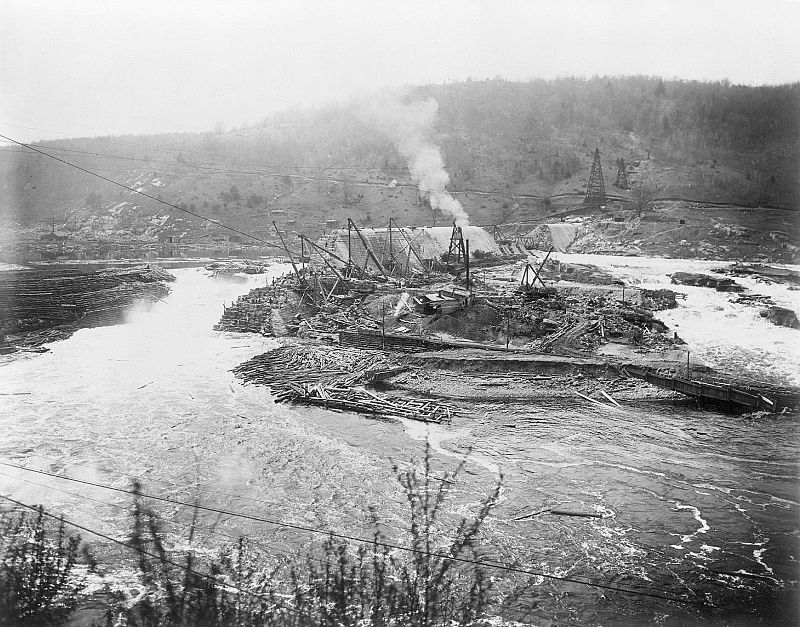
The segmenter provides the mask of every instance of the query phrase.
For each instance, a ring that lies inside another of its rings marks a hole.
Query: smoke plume
[[[445,169],[440,149],[429,137],[438,111],[438,102],[433,98],[404,102],[400,94],[394,93],[385,93],[370,100],[368,104],[361,107],[362,117],[392,141],[401,155],[406,159],[411,176],[428,199],[433,209],[439,209],[446,215],[451,216],[458,226],[466,226],[469,222],[469,217],[460,202],[445,190],[451,179]]]

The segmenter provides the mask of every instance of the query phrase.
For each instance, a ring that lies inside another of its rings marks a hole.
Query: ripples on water
[[[167,301],[131,313],[126,325],[82,330],[42,355],[0,357],[0,458],[31,467],[125,488],[137,477],[147,492],[319,528],[369,535],[367,507],[375,506],[390,536],[405,526],[403,498],[390,466],[421,455],[423,438],[429,433],[437,471],[454,466],[464,450],[474,447],[468,471],[453,488],[457,513],[467,513],[489,489],[498,470],[506,475],[502,502],[486,527],[495,557],[509,563],[514,557],[529,568],[631,587],[708,598],[724,612],[766,611],[774,596],[797,580],[797,431],[794,419],[777,417],[751,419],[697,411],[689,404],[641,403],[615,410],[584,406],[572,396],[554,404],[474,405],[472,414],[443,427],[275,405],[264,388],[240,385],[229,371],[233,366],[275,345],[273,339],[211,331],[225,303],[266,280],[263,276],[248,277],[246,284],[209,278],[199,269],[182,269]],[[120,538],[125,534],[127,495],[0,467],[1,492],[30,503],[40,502],[74,520]],[[573,585],[538,583],[524,601],[534,614],[584,622],[650,621],[668,615],[688,616],[695,612],[656,600],[604,592]],[[290,553],[307,547],[308,535],[234,518],[203,516],[206,542],[227,541],[242,533]],[[544,513],[522,522],[514,517],[552,507],[602,513],[603,519],[561,517]],[[177,539],[192,514],[159,505]]]

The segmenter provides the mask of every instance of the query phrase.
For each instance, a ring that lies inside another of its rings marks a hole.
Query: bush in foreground
[[[300,560],[276,559],[255,550],[253,544],[242,537],[236,544],[223,547],[216,558],[200,560],[191,550],[176,556],[165,547],[161,519],[145,502],[135,484],[130,540],[143,592],[132,604],[118,594],[110,594],[105,619],[107,625],[153,626],[158,625],[268,625],[281,626],[326,625],[390,626],[477,625],[489,614],[494,602],[492,580],[480,565],[459,560],[481,561],[480,531],[499,496],[500,482],[483,498],[475,515],[456,524],[445,520],[444,510],[451,488],[465,464],[465,457],[452,472],[436,478],[431,473],[431,452],[427,445],[420,471],[412,461],[409,471],[393,468],[408,503],[408,551],[387,544],[373,511],[374,532],[371,542],[355,542],[332,537],[313,547]],[[8,624],[63,624],[78,606],[82,582],[74,573],[79,553],[79,537],[66,535],[63,523],[48,534],[41,509],[37,518],[25,517],[7,526],[0,546],[5,552],[0,580],[3,617]],[[187,537],[190,545],[195,541],[197,509]]]

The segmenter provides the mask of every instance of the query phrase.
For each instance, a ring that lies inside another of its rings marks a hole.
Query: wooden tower
[[[617,162],[618,169],[615,184],[616,188],[617,187],[624,190],[628,189],[628,182],[626,169],[624,159],[620,158]]]
[[[600,158],[599,147],[596,148],[585,197],[584,204],[589,206],[598,207],[606,203],[606,198]]]
[[[446,266],[449,271],[452,256],[457,255],[456,263],[460,263],[464,255],[465,257],[465,250],[462,230],[454,222],[448,251],[446,259]]]

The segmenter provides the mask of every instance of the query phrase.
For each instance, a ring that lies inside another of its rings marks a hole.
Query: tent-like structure
[[[385,268],[396,267],[400,272],[411,271],[422,271],[434,260],[440,260],[449,251],[453,232],[453,226],[437,227],[396,227],[390,228],[359,228],[360,234],[354,228],[337,229],[322,237],[318,242],[319,246],[326,249],[345,261],[349,258],[356,267],[374,267],[364,242],[368,245],[374,255]],[[473,226],[461,227],[463,239],[470,241],[470,254],[478,251],[500,255],[502,251],[493,237],[484,228]],[[333,260],[338,265],[342,264]]]

